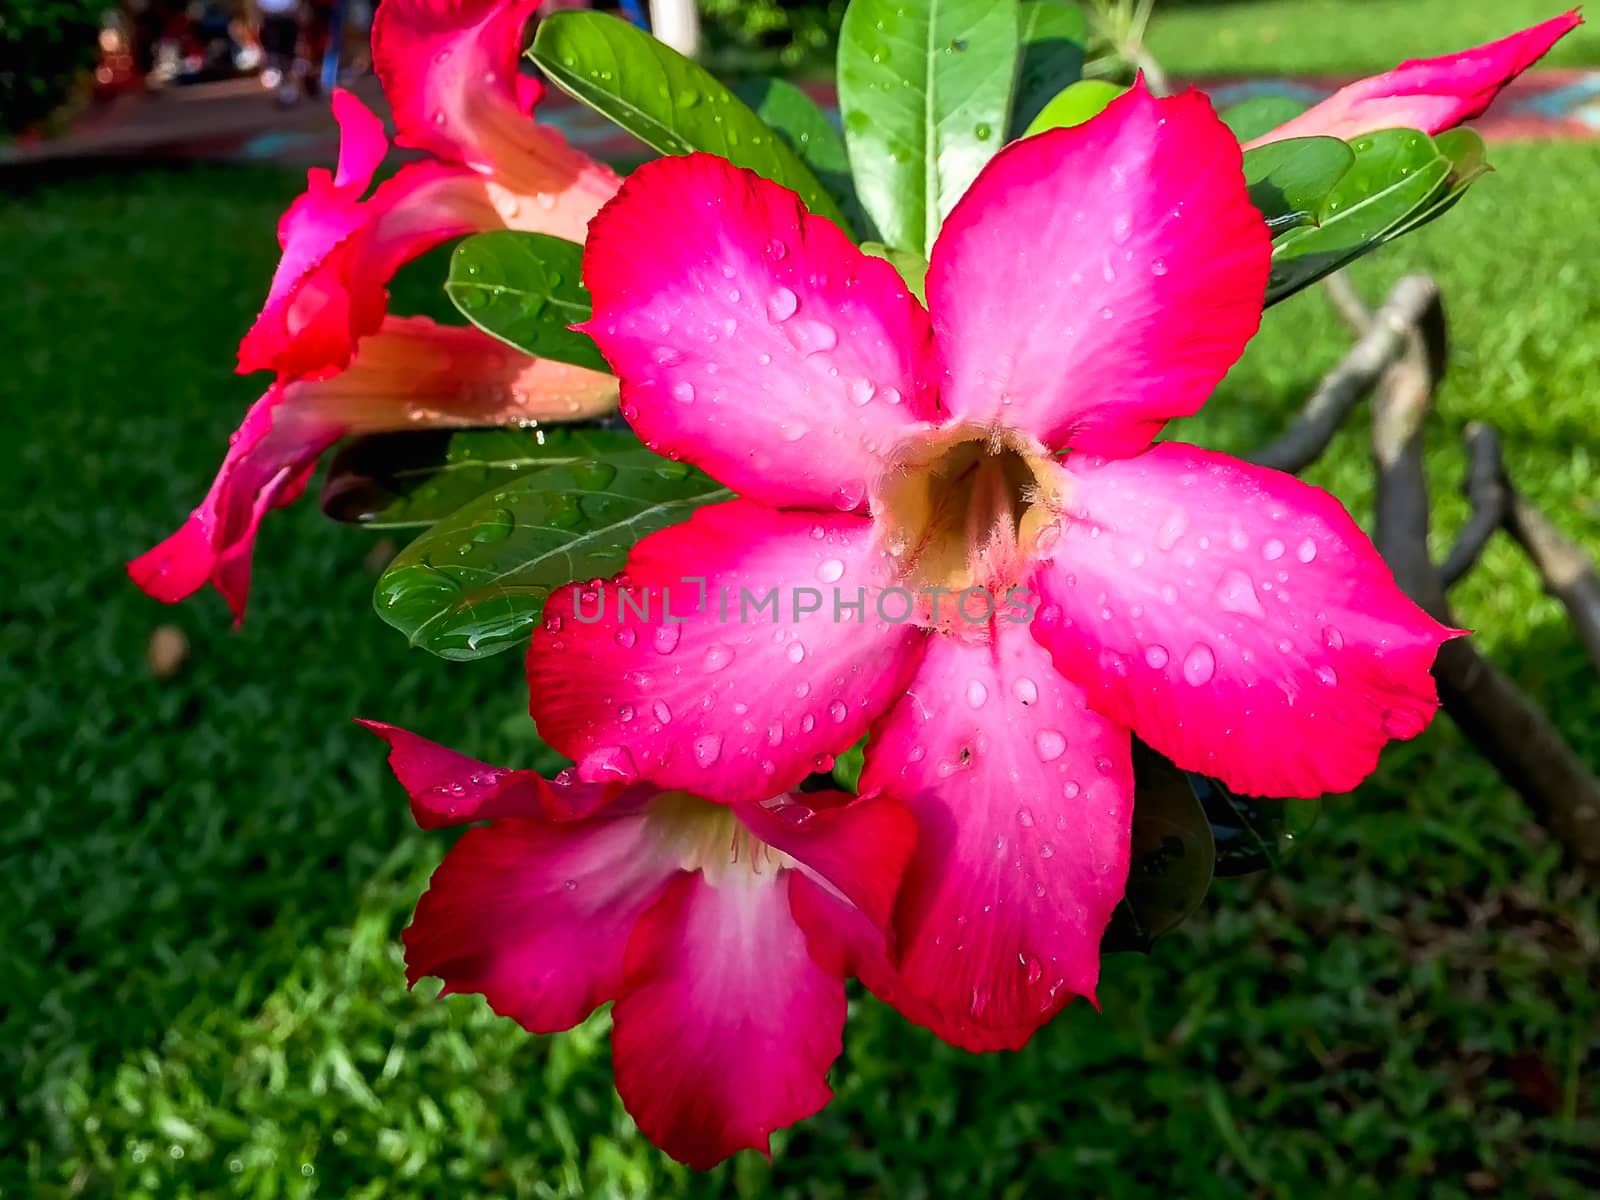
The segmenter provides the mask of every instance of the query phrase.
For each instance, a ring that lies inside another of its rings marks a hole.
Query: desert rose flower
[[[621,379],[623,413],[649,446],[698,465],[742,495],[640,542],[621,581],[555,593],[528,655],[533,712],[542,733],[588,779],[640,780],[744,804],[787,789],[871,730],[861,788],[900,798],[918,817],[918,843],[896,911],[901,1007],[951,1041],[977,1050],[1020,1045],[1074,995],[1093,995],[1104,926],[1125,888],[1132,800],[1130,730],[1173,760],[1248,793],[1291,797],[1353,788],[1372,770],[1385,742],[1418,734],[1438,706],[1429,667],[1447,631],[1406,600],[1373,547],[1333,497],[1292,477],[1181,443],[1149,443],[1167,420],[1196,412],[1258,327],[1269,266],[1269,236],[1246,195],[1238,144],[1198,93],[1157,100],[1139,85],[1087,124],[1015,142],[991,161],[951,213],[931,254],[925,310],[886,261],[867,256],[787,190],[708,155],[666,159],[641,167],[591,225],[583,272],[595,309],[587,326]],[[745,603],[775,590],[777,611]]]
[[[364,722],[391,746],[390,762],[423,829],[477,821],[445,856],[404,935],[408,980],[439,976],[446,992],[481,993],[493,1009],[539,1034],[568,1029],[611,1000],[616,1090],[645,1135],[678,1160],[705,1169],[743,1148],[767,1151],[769,1133],[815,1113],[831,1098],[825,1075],[840,1051],[847,1006],[843,979],[861,961],[882,963],[892,902],[916,832],[912,816],[893,800],[811,792],[728,806],[647,785],[597,785],[486,766],[393,726]]]
[[[207,496],[176,533],[129,564],[130,577],[147,593],[168,603],[181,600],[209,582],[221,592],[238,620],[242,620],[248,591],[253,543],[263,515],[298,498],[320,454],[343,437],[396,429],[529,423],[578,419],[609,411],[615,405],[616,383],[610,376],[565,364],[530,358],[473,329],[440,326],[424,318],[388,317],[379,332],[362,340],[355,358],[345,370],[277,380],[247,412]]]
[[[1379,129],[1402,127],[1438,133],[1482,114],[1506,85],[1541,58],[1557,41],[1582,22],[1577,9],[1499,40],[1451,55],[1405,62],[1390,72],[1354,82],[1297,117],[1248,144],[1247,148],[1295,137],[1330,136],[1348,140]]]
[[[298,374],[347,362],[358,338],[376,329],[387,306],[387,284],[399,267],[441,242],[472,232],[509,227],[581,240],[588,220],[615,191],[619,180],[611,170],[570,147],[558,131],[536,124],[530,114],[542,86],[516,71],[532,0],[385,0],[374,21],[373,56],[397,128],[397,144],[437,156],[432,160],[410,162],[366,195],[388,147],[381,123],[351,93],[335,93],[334,110],[341,127],[341,156],[336,174],[312,170],[306,191],[285,214],[278,231],[283,254],[262,313],[239,347],[239,370]]]

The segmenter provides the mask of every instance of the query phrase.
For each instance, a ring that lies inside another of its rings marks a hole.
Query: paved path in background
[[[243,79],[168,89],[158,93],[129,93],[84,115],[62,138],[0,145],[0,166],[14,170],[78,160],[156,158],[192,161],[259,161],[332,166],[337,150],[337,131],[325,101],[307,101],[290,110],[279,109],[254,79]],[[1473,125],[1490,141],[1600,138],[1600,70],[1545,70],[1526,74],[1503,93],[1490,114]],[[539,109],[540,120],[558,127],[574,144],[598,158],[640,158],[647,152],[642,145],[595,113],[552,89]],[[1344,80],[1313,78],[1211,79],[1198,81],[1220,106],[1263,95],[1289,96],[1314,102],[1333,92]],[[375,109],[383,111],[382,95],[375,79],[368,76],[352,88]],[[835,97],[826,85],[807,89],[832,113]]]

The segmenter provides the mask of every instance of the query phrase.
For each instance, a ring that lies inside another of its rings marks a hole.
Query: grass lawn
[[[604,1015],[568,1036],[532,1039],[473,999],[405,992],[397,935],[448,839],[413,831],[378,744],[348,723],[353,714],[383,717],[498,762],[532,754],[517,656],[453,666],[411,651],[369,612],[371,535],[327,525],[308,501],[265,523],[249,620],[236,632],[214,595],[169,610],[134,591],[120,563],[167,532],[204,492],[225,440],[257,385],[229,374],[232,345],[254,313],[276,254],[270,230],[298,180],[267,168],[91,175],[0,198],[0,388],[13,447],[1,480],[7,577],[0,626],[0,957],[12,972],[0,1009],[0,1196],[255,1197],[966,1196],[1586,1196],[1600,1186],[1600,908],[1524,810],[1445,722],[1395,751],[1360,792],[1334,800],[1281,872],[1219,884],[1199,916],[1144,956],[1107,960],[1100,1013],[1076,1005],[1018,1054],[974,1057],[951,1050],[868,998],[855,1005],[829,1109],[776,1142],[772,1167],[753,1155],[693,1178],[641,1140],[611,1093]],[[1454,213],[1355,272],[1373,297],[1406,269],[1433,270],[1444,284],[1456,344],[1431,461],[1444,541],[1462,515],[1456,435],[1469,418],[1498,423],[1517,479],[1567,531],[1600,553],[1595,406],[1600,397],[1600,244],[1587,234],[1600,184],[1600,144],[1495,147],[1499,169]],[[1589,762],[1600,762],[1600,691],[1560,613],[1510,547],[1498,543],[1456,598],[1484,648],[1541,700]],[[1272,433],[1346,342],[1318,294],[1283,305],[1187,437],[1238,450]],[[1363,431],[1353,424],[1309,478],[1335,489],[1364,520],[1370,493]],[[175,678],[155,680],[144,663],[150,630],[171,621],[188,632],[193,657]],[[396,287],[397,311],[438,310],[435,260]]]

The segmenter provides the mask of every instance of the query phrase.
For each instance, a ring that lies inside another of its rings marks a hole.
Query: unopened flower
[[[635,779],[746,803],[791,787],[871,730],[861,788],[898,797],[918,816],[918,844],[897,909],[899,1005],[955,1043],[978,1049],[1018,1046],[1075,994],[1093,995],[1104,928],[1125,887],[1132,802],[1130,730],[1177,763],[1251,794],[1306,795],[1352,788],[1372,770],[1386,741],[1418,734],[1438,704],[1429,668],[1447,631],[1414,606],[1339,502],[1320,489],[1217,453],[1152,438],[1167,420],[1196,412],[1258,327],[1268,272],[1269,236],[1247,196],[1237,142],[1197,93],[1157,101],[1139,85],[1087,124],[1019,141],[999,152],[952,211],[930,256],[925,310],[886,261],[867,256],[783,188],[707,155],[666,159],[641,167],[591,225],[583,276],[595,302],[590,331],[621,379],[623,413],[650,446],[699,466],[742,495],[640,542],[621,581],[631,601],[595,611],[590,584],[553,594],[528,658],[533,711],[542,734],[589,779]],[[779,609],[752,614],[723,600],[777,590]],[[901,592],[919,599],[901,620]]]
[[[1506,85],[1541,58],[1557,41],[1582,22],[1577,9],[1494,42],[1446,56],[1408,61],[1388,72],[1352,83],[1298,116],[1248,144],[1249,148],[1293,137],[1331,136],[1347,140],[1381,129],[1403,127],[1438,133],[1482,114]]]
[[[390,764],[412,798],[412,812],[423,829],[480,821],[447,852],[404,935],[408,979],[440,976],[448,993],[481,993],[495,1011],[540,1034],[569,1029],[611,1000],[615,1083],[624,1105],[648,1138],[687,1165],[705,1169],[744,1147],[767,1151],[769,1134],[817,1112],[831,1097],[825,1075],[839,1052],[847,1009],[843,977],[885,959],[885,927],[916,830],[910,815],[893,800],[814,792],[728,806],[647,785],[598,785],[487,766],[396,727],[364,722],[391,745]]]

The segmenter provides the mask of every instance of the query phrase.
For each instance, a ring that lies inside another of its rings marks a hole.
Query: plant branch
[[[1341,282],[1347,298],[1335,302],[1350,318],[1363,313],[1359,340],[1324,379],[1286,431],[1275,440],[1246,457],[1258,465],[1294,473],[1312,464],[1322,455],[1351,412],[1391,366],[1405,354],[1410,332],[1424,323],[1439,306],[1438,287],[1427,276],[1409,276],[1398,282],[1376,314],[1370,314],[1346,280]],[[1442,316],[1438,317],[1438,337],[1444,336]]]
[[[1600,869],[1600,785],[1536,705],[1467,640],[1458,638],[1441,646],[1434,669],[1442,704],[1469,740],[1525,798],[1537,817],[1551,829],[1574,859],[1591,870]],[[1454,625],[1441,574],[1433,568],[1427,549],[1429,506],[1422,448],[1424,423],[1431,406],[1444,344],[1442,309],[1437,309],[1435,321],[1421,325],[1409,336],[1406,351],[1379,383],[1372,403],[1372,450],[1377,473],[1375,541],[1407,595],[1443,624]]]
[[[1508,496],[1502,468],[1499,438],[1493,427],[1473,422],[1464,435],[1468,456],[1468,466],[1461,490],[1471,505],[1471,513],[1440,569],[1441,582],[1446,589],[1450,588],[1475,565],[1493,534],[1502,527],[1508,512]]]

